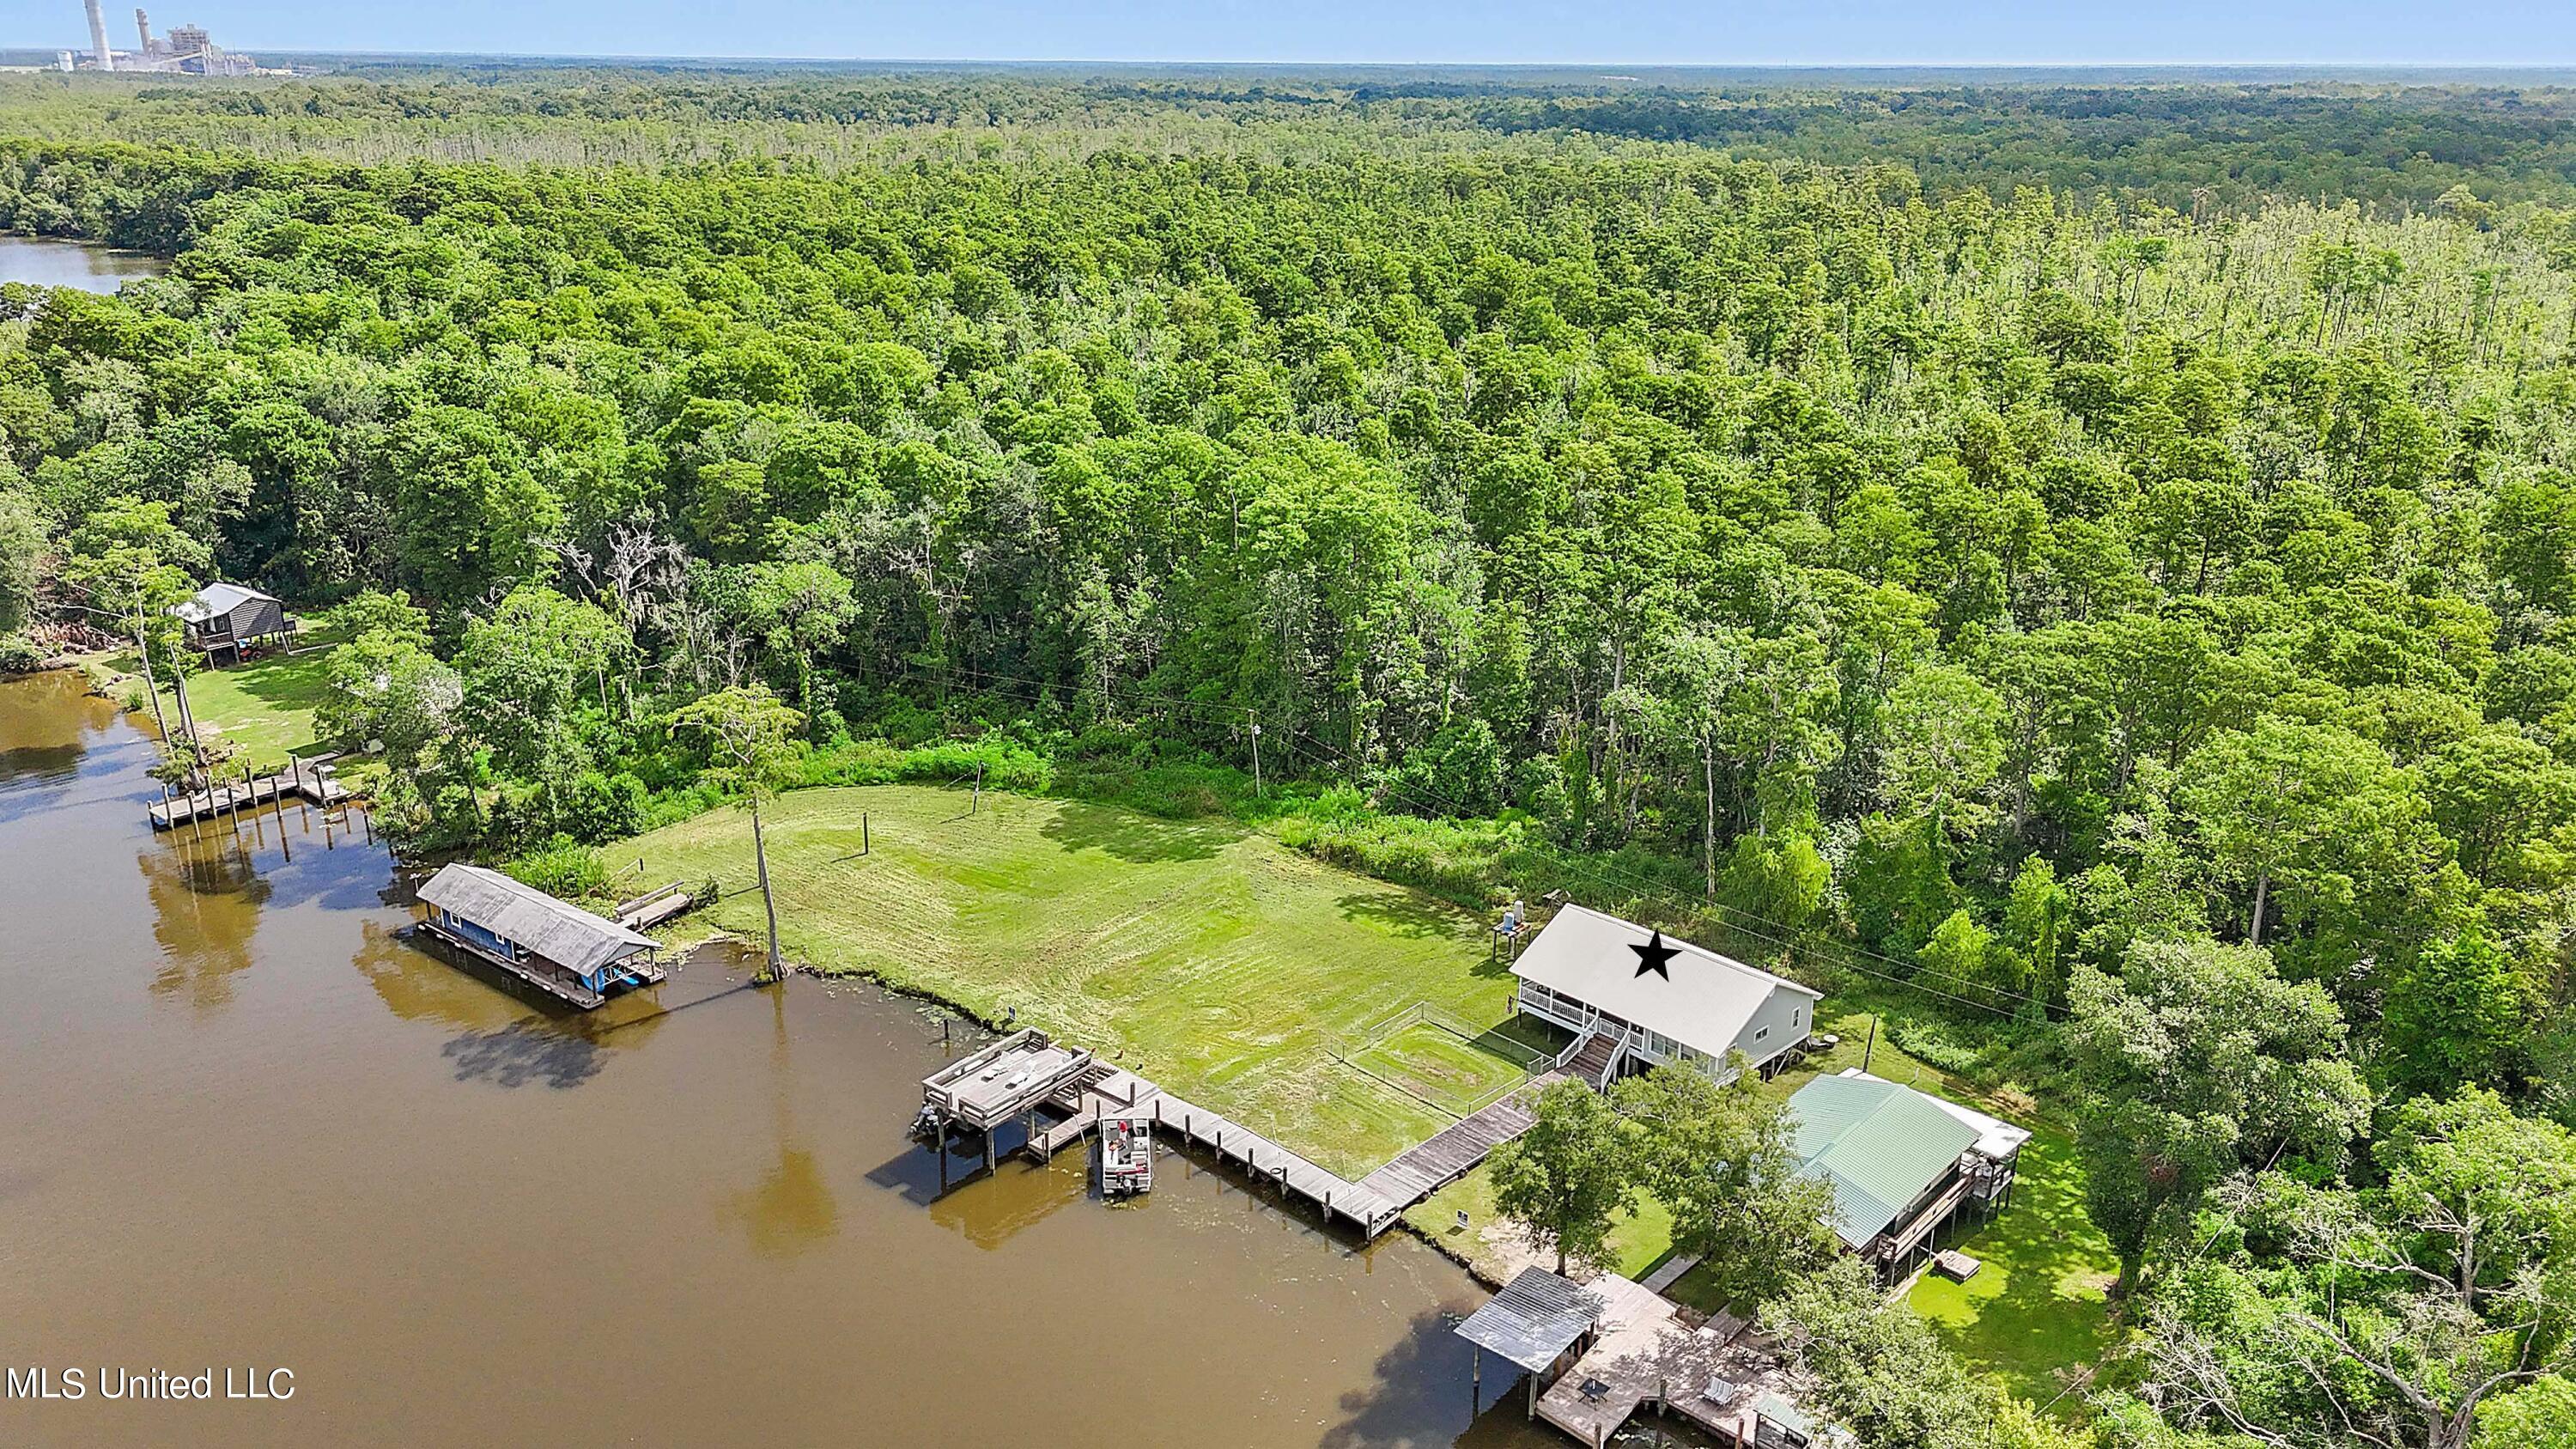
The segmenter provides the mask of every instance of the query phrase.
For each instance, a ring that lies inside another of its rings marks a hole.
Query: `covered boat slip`
[[[418,893],[430,913],[421,926],[438,938],[571,1005],[587,1009],[599,1006],[617,989],[661,982],[667,973],[651,958],[657,944],[650,938],[486,868],[454,863],[444,866]]]

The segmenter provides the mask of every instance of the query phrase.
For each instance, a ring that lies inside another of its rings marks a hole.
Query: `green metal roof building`
[[[1809,1082],[1790,1101],[1802,1172],[1827,1184],[1834,1198],[1834,1227],[1846,1246],[1889,1277],[1901,1276],[1929,1246],[1935,1232],[1965,1207],[1991,1212],[2008,1203],[2018,1151],[2029,1135],[2024,1129],[1901,1085],[1853,1071]]]

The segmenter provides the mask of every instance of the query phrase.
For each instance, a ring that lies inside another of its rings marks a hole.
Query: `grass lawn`
[[[1167,821],[1106,807],[988,793],[970,816],[968,793],[923,786],[791,791],[763,809],[783,949],[793,959],[827,973],[861,972],[961,1003],[979,1016],[1057,1031],[1247,1124],[1353,1179],[1448,1124],[1448,1115],[1333,1058],[1333,1049],[1420,1000],[1472,1027],[1498,1022],[1509,1012],[1511,977],[1488,957],[1483,924],[1424,894],[1336,871],[1228,821]],[[756,935],[763,928],[746,814],[722,809],[602,851],[616,865],[641,855],[646,880],[718,878],[724,899],[693,919]],[[1432,1091],[1472,1096],[1478,1083],[1519,1069],[1440,1032],[1459,1052],[1398,1033],[1374,1059]],[[863,811],[873,851],[859,855]]]
[[[2060,1132],[2037,1130],[2021,1154],[2011,1207],[1982,1228],[1941,1240],[1982,1260],[1981,1270],[1964,1285],[1926,1272],[1913,1287],[1908,1301],[1971,1367],[2000,1381],[2015,1394],[2044,1405],[2059,1397],[2076,1371],[2099,1363],[2113,1336],[2104,1295],[2118,1268],[2117,1256],[2085,1213],[2081,1170],[2071,1141]]]
[[[1348,1056],[1349,1063],[1379,1080],[1463,1117],[1526,1080],[1526,1073],[1518,1062],[1440,1025],[1417,1021]]]
[[[1497,1232],[1504,1222],[1495,1209],[1489,1167],[1481,1165],[1465,1177],[1434,1194],[1406,1214],[1407,1223],[1464,1259],[1490,1281],[1506,1282],[1530,1261],[1552,1269],[1554,1256],[1529,1247],[1517,1228]],[[1646,1196],[1633,1211],[1620,1214],[1611,1231],[1612,1270],[1633,1279],[1642,1277],[1670,1248],[1672,1221],[1669,1211],[1659,1201]],[[1463,1209],[1469,1214],[1469,1226],[1462,1230],[1456,1226],[1456,1214]]]
[[[289,751],[308,758],[327,749],[315,738],[314,710],[324,691],[330,640],[306,635],[297,654],[276,653],[241,664],[199,671],[188,682],[191,711],[210,736],[232,742],[262,772],[286,766]],[[93,657],[109,674],[131,677],[137,699],[142,699],[138,660],[131,650],[119,655]],[[173,729],[179,724],[175,696],[165,681],[160,703]],[[150,719],[151,705],[146,701],[139,717]]]
[[[200,672],[188,680],[190,707],[199,724],[244,751],[255,768],[262,770],[285,766],[289,752],[307,757],[325,751],[314,735],[314,708],[323,695],[329,649],[310,645],[294,655],[274,654],[241,664]]]

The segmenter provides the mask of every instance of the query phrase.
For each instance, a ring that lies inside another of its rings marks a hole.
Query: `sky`
[[[1104,60],[1311,63],[1810,64],[2180,62],[2288,62],[2548,66],[2576,64],[2576,0],[1993,0],[1756,0],[1752,3],[1627,0],[893,0],[789,4],[781,0],[436,0],[158,0],[154,28],[194,21],[231,49],[907,60]],[[0,46],[87,49],[86,21],[78,0],[0,0]],[[133,43],[132,0],[104,0],[112,46]]]

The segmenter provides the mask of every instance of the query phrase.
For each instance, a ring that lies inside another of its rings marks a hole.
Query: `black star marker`
[[[1663,943],[1658,929],[1647,944],[1630,946],[1641,960],[1635,976],[1640,977],[1651,972],[1669,981],[1670,977],[1667,962],[1678,954],[1678,950]]]

